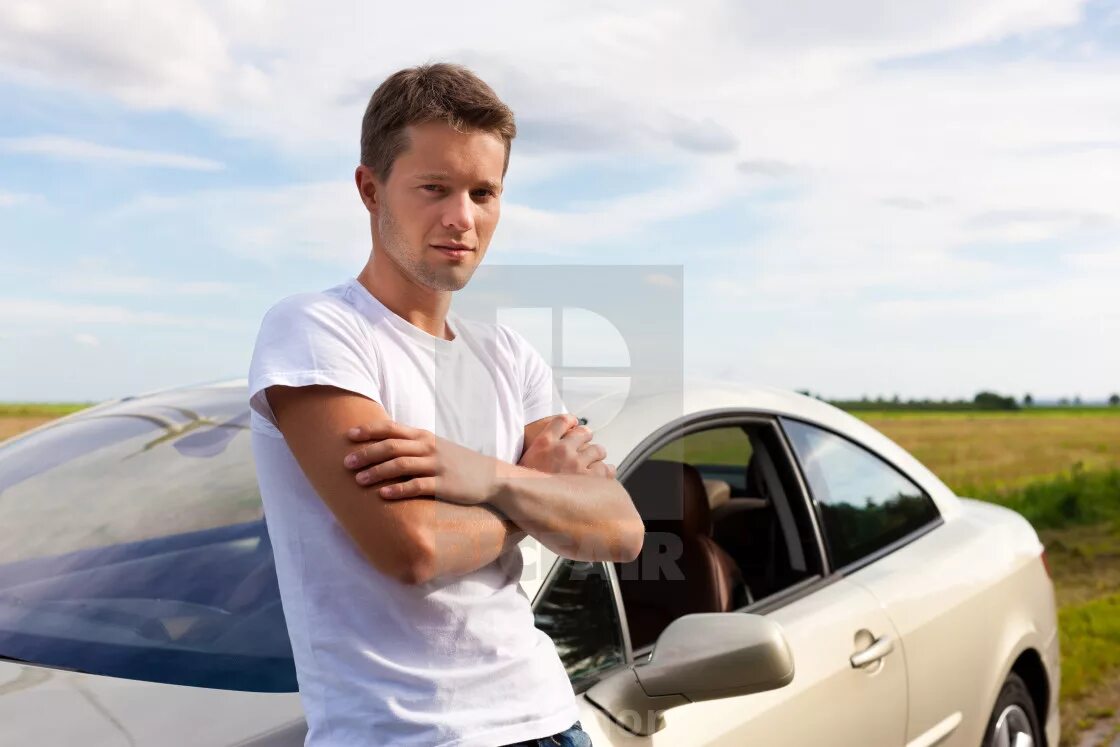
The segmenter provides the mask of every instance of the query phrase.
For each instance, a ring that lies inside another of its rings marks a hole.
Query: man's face
[[[410,279],[434,290],[455,291],[465,286],[482,260],[499,219],[505,147],[499,136],[487,133],[460,133],[441,121],[406,127],[410,144],[407,150],[398,156],[385,183],[377,183],[377,200],[372,204],[363,189],[363,198],[370,209],[376,249],[381,250]]]

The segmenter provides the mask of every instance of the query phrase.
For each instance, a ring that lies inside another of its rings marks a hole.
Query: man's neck
[[[444,339],[451,339],[451,333],[446,324],[447,313],[450,307],[451,293],[436,291],[418,285],[388,268],[375,267],[372,258],[356,278],[371,294],[387,308],[410,324],[433,336]]]

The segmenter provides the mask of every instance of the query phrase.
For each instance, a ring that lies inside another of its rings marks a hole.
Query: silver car
[[[1042,547],[1028,523],[1012,511],[958,497],[905,451],[862,422],[817,400],[778,390],[706,386],[631,399],[604,397],[580,408],[647,522],[645,549],[633,564],[594,564],[559,559],[530,538],[523,543],[523,589],[534,601],[537,625],[551,636],[572,680],[584,726],[597,745],[725,745],[893,747],[1058,745],[1058,659],[1055,605]],[[251,461],[245,384],[237,381],[116,400],[47,424],[0,445],[0,745],[299,745],[306,734],[267,532]]]

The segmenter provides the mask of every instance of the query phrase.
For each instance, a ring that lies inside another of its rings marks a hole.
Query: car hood
[[[148,745],[255,745],[273,747],[302,745],[306,731],[298,695],[242,692],[169,685],[100,676],[0,661],[0,716],[5,744],[69,745],[80,744],[84,747],[125,747]]]

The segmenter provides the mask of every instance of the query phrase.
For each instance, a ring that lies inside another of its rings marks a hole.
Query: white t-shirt
[[[277,427],[263,390],[270,386],[332,385],[380,402],[391,418],[512,463],[520,459],[525,424],[564,411],[547,363],[520,335],[502,324],[485,324],[447,315],[453,341],[432,336],[390,311],[354,279],[322,292],[296,295],[278,302],[263,318],[249,372],[252,445],[308,729],[307,744],[322,747],[385,745],[486,747],[547,736],[568,728],[579,716],[574,694],[551,639],[535,627],[530,602],[520,585],[521,555],[516,546],[492,563],[469,574],[410,587],[379,572],[366,559],[307,480]]]

